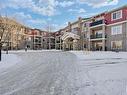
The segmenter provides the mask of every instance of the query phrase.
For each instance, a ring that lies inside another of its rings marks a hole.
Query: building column
[[[33,47],[33,51],[35,48],[34,46],[35,42],[34,44],[35,40],[34,42],[35,38],[33,34],[33,45],[32,43]]]
[[[61,44],[62,46],[61,40],[62,40],[60,35],[60,51],[61,49]]]
[[[63,51],[65,51],[66,45],[65,41],[63,41],[63,45],[62,48],[63,46]]]
[[[103,26],[102,29],[103,33],[102,34],[102,39],[103,37],[102,42],[102,50],[105,51],[105,26]]]
[[[91,40],[90,35],[91,37],[91,31],[89,27],[88,30],[87,34],[88,33],[87,35],[89,37],[87,38],[88,44],[88,50],[91,51]]]
[[[77,50],[78,49],[78,45],[77,41],[78,43],[77,39],[74,39],[73,42],[73,50]]]
[[[51,49],[51,38],[49,36],[49,41],[48,46],[49,44],[48,48]]]
[[[41,35],[41,49],[43,49],[43,39]]]
[[[55,39],[55,49],[57,49],[56,46],[57,45],[56,40],[56,36]]]
[[[90,38],[87,39],[88,43],[88,50],[91,51],[91,46],[92,48],[91,44],[92,46]]]

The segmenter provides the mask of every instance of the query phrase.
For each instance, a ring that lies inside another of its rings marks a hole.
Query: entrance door
[[[71,43],[69,49],[72,50],[73,50],[73,45]]]

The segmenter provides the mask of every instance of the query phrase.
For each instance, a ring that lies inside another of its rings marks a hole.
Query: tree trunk
[[[7,55],[8,53],[8,46],[7,44],[6,53]]]

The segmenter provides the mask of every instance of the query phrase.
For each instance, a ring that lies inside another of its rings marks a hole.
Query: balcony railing
[[[60,41],[56,41],[56,43],[60,43]]]
[[[93,39],[103,38],[102,34],[98,34],[94,35],[91,35],[90,38]],[[105,35],[105,37],[106,37],[106,36]]]
[[[97,25],[104,24],[104,20],[98,20],[100,21],[95,21],[91,23],[90,22],[90,27],[96,26]]]

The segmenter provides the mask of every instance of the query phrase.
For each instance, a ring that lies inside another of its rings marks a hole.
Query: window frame
[[[111,35],[117,35],[122,34],[123,28],[122,24],[118,25],[116,25],[111,27]],[[119,32],[119,30],[120,30],[120,31]]]
[[[122,15],[122,10],[120,10],[118,11],[116,11],[111,14],[112,21],[116,20],[121,19],[123,14]],[[117,14],[120,12],[120,17],[118,19]],[[114,14],[116,14],[116,18],[114,20],[113,16],[114,18]]]
[[[119,49],[120,50],[123,49],[123,41],[122,40],[111,41],[111,48],[113,50]],[[118,43],[121,44],[121,47],[120,48],[118,48],[119,46],[118,46]],[[113,43],[115,43],[116,46],[115,46],[115,48],[113,48]],[[121,43],[119,43],[120,41]],[[118,42],[118,43],[117,42]],[[117,43],[117,44],[116,43]]]

